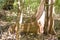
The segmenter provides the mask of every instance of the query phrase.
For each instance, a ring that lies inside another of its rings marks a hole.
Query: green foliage
[[[0,9],[2,9],[2,8],[6,2],[6,0],[0,0]]]
[[[25,7],[28,8],[26,7],[30,6],[30,9],[36,10],[39,4],[40,4],[40,0],[25,0]]]
[[[56,0],[55,4],[56,6],[60,6],[60,0]]]
[[[16,11],[17,13],[18,9],[18,4],[17,0],[15,0],[13,4],[13,8],[15,12]]]
[[[55,3],[55,10],[57,14],[60,14],[60,0],[56,0]]]

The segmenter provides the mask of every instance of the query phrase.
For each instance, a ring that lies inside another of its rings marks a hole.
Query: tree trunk
[[[36,15],[36,19],[39,20],[39,19],[43,13],[44,9],[44,2],[45,4],[44,0],[41,0],[41,2],[38,8]]]
[[[18,1],[18,11],[17,16],[16,27],[17,31],[16,29],[16,40],[19,40],[19,23],[21,11],[20,6],[20,0],[16,0]]]
[[[47,28],[48,26],[48,18],[49,20],[48,15],[49,11],[48,13],[49,9],[49,5],[48,7],[49,1],[50,0],[45,0],[45,13],[46,11],[45,18],[45,23],[44,30],[44,34],[46,34],[47,36],[48,32]]]
[[[55,34],[55,32],[53,24],[53,15],[52,17],[53,9],[53,0],[48,0],[50,1],[45,0],[47,1],[45,2],[46,4],[46,8],[45,6],[46,10],[46,15],[45,22],[44,33],[45,34]]]
[[[53,20],[54,22],[53,18],[53,14],[52,16],[53,10],[53,5],[48,6],[50,7],[50,9],[49,14],[50,12],[49,21],[49,27],[48,25],[49,29],[48,27],[49,34],[54,34],[55,36],[55,29],[54,31]],[[53,4],[53,0],[49,0],[52,2],[49,4]]]
[[[23,11],[24,7],[24,0],[17,0],[18,2],[18,8],[17,19],[16,24],[17,28],[16,35],[16,40],[21,40],[19,39],[20,33],[21,30],[20,30],[22,18],[20,18],[24,15],[20,13],[23,13],[24,9]],[[20,23],[19,24],[19,22],[20,22]]]

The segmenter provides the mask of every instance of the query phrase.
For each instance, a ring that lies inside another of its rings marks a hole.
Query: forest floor
[[[44,34],[39,35],[31,33],[27,34],[20,33],[22,34],[19,36],[20,40],[58,40],[58,39],[56,35],[49,35],[51,34],[47,35],[42,35]],[[16,34],[15,33],[13,34],[12,35],[9,31],[8,33],[6,29],[6,31],[4,29],[0,29],[5,31],[6,32],[0,33],[0,40],[16,40]],[[9,24],[8,26],[9,26],[11,25],[8,23],[4,22],[5,23],[1,23],[0,21],[1,24],[0,25],[1,28],[7,27],[7,26],[5,26],[7,24]],[[4,24],[4,25],[4,27],[1,26],[3,24]],[[60,34],[60,30],[59,33],[57,32],[59,34]],[[0,32],[1,32],[1,31],[0,30]],[[60,40],[60,39],[59,38],[59,40]]]
[[[21,34],[19,38],[21,39],[19,40],[60,40],[60,36],[59,38],[60,34],[60,30],[57,30],[57,34],[59,35],[55,36],[57,35],[49,35],[51,34],[47,35],[42,35],[44,34],[39,35],[30,33],[25,35],[24,33],[21,37]],[[0,40],[16,40],[16,34],[12,34],[7,32],[6,30],[5,32],[1,33],[0,36]],[[0,28],[3,23],[0,22],[1,23],[0,26]],[[4,23],[4,25],[7,24],[9,23]],[[8,26],[9,26],[9,25],[8,24]]]
[[[30,34],[26,34],[26,36],[24,33],[21,37],[21,35],[19,36],[20,40],[58,40],[58,38],[54,35],[42,35],[44,34],[39,35],[31,33]],[[0,40],[16,40],[16,34],[6,33],[8,32],[4,32],[0,34]]]

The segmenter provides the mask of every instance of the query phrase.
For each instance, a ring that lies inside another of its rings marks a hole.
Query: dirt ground
[[[44,34],[39,35],[31,33],[29,34],[24,34],[19,36],[20,40],[58,40],[56,36],[54,35],[42,35]],[[0,40],[16,40],[16,35],[15,34],[11,34],[9,33],[5,32],[1,34],[0,35]]]

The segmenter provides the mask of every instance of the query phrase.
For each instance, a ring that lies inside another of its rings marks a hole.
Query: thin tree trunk
[[[16,27],[17,27],[16,34],[16,40],[19,40],[19,23],[21,11],[20,6],[20,0],[18,0],[18,11],[17,16]]]
[[[48,7],[49,3],[49,0],[45,0],[45,13],[46,11],[45,18],[45,23],[44,30],[44,34],[46,34],[47,36],[48,32],[47,28],[48,26],[48,18],[49,20],[48,15],[49,11],[48,13],[49,9],[49,5]]]
[[[17,0],[18,2],[18,10],[17,19],[16,24],[17,22],[16,26],[17,25],[16,37],[16,40],[20,40],[19,35],[20,37],[20,31],[22,30],[20,30],[22,19],[23,14],[20,13],[23,13],[24,9],[23,11],[24,7],[24,0]],[[20,22],[20,23],[19,24],[19,22]]]
[[[44,10],[44,2],[45,4],[44,0],[41,0],[41,2],[38,8],[36,15],[36,18],[38,21],[41,16]]]
[[[53,9],[53,5],[50,5],[50,14],[49,19],[50,23],[49,21],[49,27],[48,25],[49,29],[50,30],[48,30],[50,34],[55,34],[55,32],[53,24],[53,15],[52,17]],[[53,0],[51,0],[51,3],[49,4],[53,4]]]

